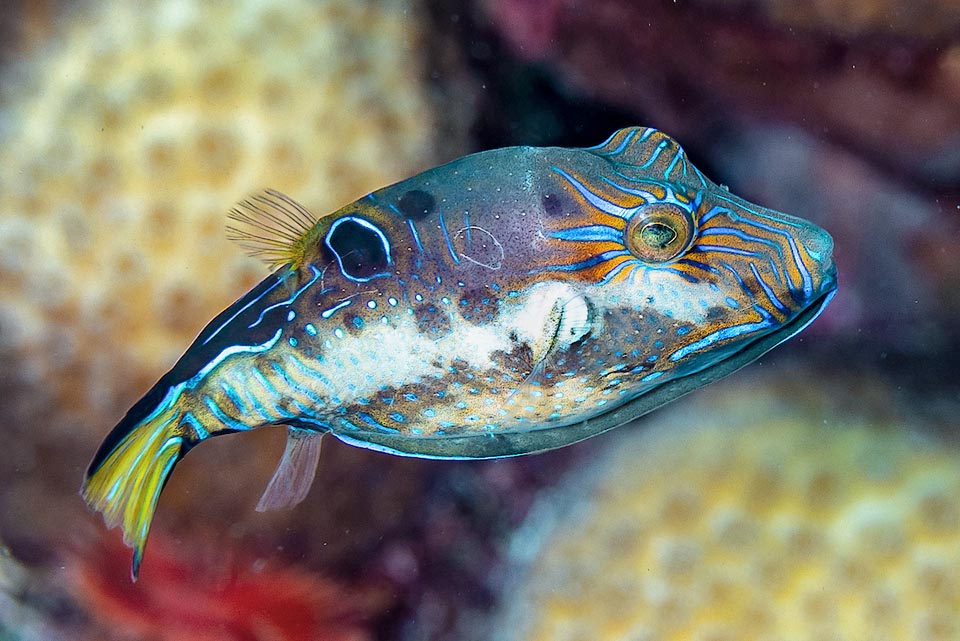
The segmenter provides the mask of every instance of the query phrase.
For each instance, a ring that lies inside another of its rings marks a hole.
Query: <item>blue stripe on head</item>
[[[557,167],[551,167],[551,169],[562,177],[581,194],[588,203],[604,213],[620,218],[626,219],[636,211],[637,207],[623,207],[604,199],[591,191],[579,181],[567,172]]]
[[[610,242],[619,243],[623,241],[623,232],[616,228],[604,225],[591,225],[587,226],[565,229],[550,232],[547,236],[565,241],[578,242]]]
[[[625,250],[609,250],[579,262],[568,264],[556,264],[546,265],[540,268],[528,272],[531,274],[536,274],[545,271],[559,271],[563,272],[572,271],[589,268],[611,259],[621,256],[627,256],[632,254]]]

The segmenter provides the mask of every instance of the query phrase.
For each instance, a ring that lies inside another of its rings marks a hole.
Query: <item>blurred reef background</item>
[[[90,2],[7,2],[0,11],[0,559],[0,641],[79,640],[572,640],[648,641],[960,639],[960,155],[960,5],[951,0],[735,0],[405,0]],[[207,321],[267,273],[224,236],[225,213],[234,203],[263,186],[283,190],[318,213],[332,210],[377,188],[471,151],[516,144],[576,146],[598,144],[619,126],[653,125],[677,138],[704,173],[747,199],[809,219],[834,234],[841,292],[815,325],[750,368],[613,433],[555,452],[512,460],[446,463],[395,458],[327,441],[309,499],[291,511],[261,514],[252,510],[284,447],[280,432],[217,439],[190,454],[164,492],[139,583],[129,584],[129,551],[85,507],[77,493],[83,472],[102,436],[171,364]]]

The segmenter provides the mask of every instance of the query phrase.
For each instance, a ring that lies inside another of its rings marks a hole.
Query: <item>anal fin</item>
[[[308,493],[315,477],[321,449],[321,443],[324,432],[311,431],[288,426],[288,435],[284,451],[275,471],[256,507],[256,511],[266,511],[293,507],[302,501]]]

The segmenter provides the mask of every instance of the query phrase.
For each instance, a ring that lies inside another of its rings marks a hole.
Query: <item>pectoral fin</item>
[[[594,317],[593,307],[586,296],[572,288],[561,286],[549,291],[554,297],[550,310],[546,315],[540,339],[532,345],[535,362],[542,364],[552,355],[560,351],[564,351],[583,338],[593,329]]]
[[[261,512],[292,507],[298,504],[306,497],[314,480],[319,460],[323,433],[288,427],[288,436],[284,452],[271,480],[259,501],[256,510]]]
[[[538,294],[544,301],[540,308],[547,311],[542,315],[542,329],[536,332],[537,338],[530,343],[532,355],[532,368],[520,387],[511,394],[510,399],[531,383],[540,378],[548,362],[558,353],[566,350],[595,330],[596,317],[593,306],[588,297],[574,288],[563,284],[557,284]]]

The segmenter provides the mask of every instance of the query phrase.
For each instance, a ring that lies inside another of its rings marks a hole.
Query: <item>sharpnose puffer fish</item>
[[[303,499],[314,477],[321,438],[326,432],[347,443],[389,453],[427,458],[478,459],[519,455],[561,447],[614,428],[745,365],[812,322],[837,288],[830,235],[811,223],[749,203],[708,180],[691,163],[676,141],[653,128],[623,128],[598,146],[583,149],[514,147],[473,154],[384,188],[319,219],[284,194],[267,190],[240,203],[230,214],[232,236],[277,267],[272,274],[210,322],[171,370],[132,408],[106,438],[87,471],[81,494],[134,549],[133,572],[135,578],[160,492],[177,462],[194,446],[213,436],[272,426],[287,426],[288,445],[257,509],[288,507]]]

